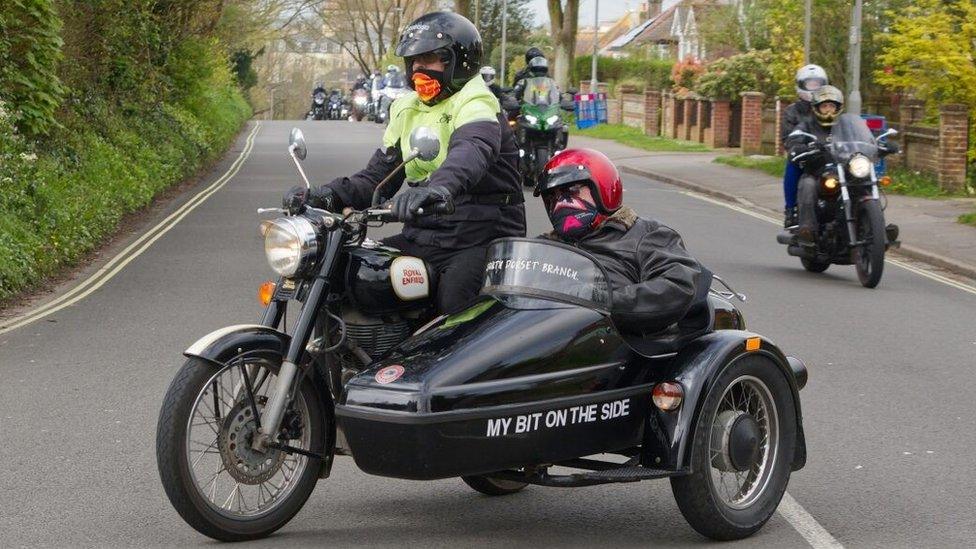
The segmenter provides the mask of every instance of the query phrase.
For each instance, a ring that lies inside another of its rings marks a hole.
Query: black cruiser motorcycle
[[[809,138],[810,150],[795,156],[794,162],[804,162],[814,167],[803,170],[813,175],[819,183],[816,206],[817,229],[813,245],[804,244],[798,239],[795,230],[786,231],[777,235],[777,241],[788,246],[788,255],[799,257],[804,268],[808,271],[818,273],[825,271],[831,264],[854,265],[861,285],[872,289],[879,284],[883,272],[885,251],[892,246],[898,247],[898,227],[893,224],[886,225],[879,190],[879,180],[874,167],[880,157],[897,151],[897,147],[882,140],[898,133],[894,128],[875,138],[861,117],[851,112],[840,116],[826,142],[818,141],[816,136],[797,129],[789,136]]]
[[[281,216],[261,224],[268,263],[281,276],[267,291],[267,308],[260,323],[231,326],[204,336],[185,351],[187,359],[164,397],[157,428],[157,459],[162,483],[173,506],[191,527],[214,539],[232,541],[261,538],[283,526],[299,511],[318,481],[329,477],[336,456],[349,456],[368,474],[418,480],[458,477],[480,493],[501,497],[532,485],[570,487],[669,478],[681,512],[696,530],[714,539],[738,539],[756,532],[775,511],[792,473],[805,465],[806,453],[798,391],[806,384],[806,368],[762,336],[745,331],[743,316],[728,300],[739,294],[705,289],[704,323],[641,340],[619,334],[609,316],[611,286],[601,263],[577,248],[548,241],[522,238],[499,239],[489,247],[482,293],[460,312],[431,319],[433,281],[425,262],[369,240],[368,228],[391,221],[389,209],[375,208],[338,214],[297,204],[287,210],[268,208]],[[433,132],[422,127],[410,139],[415,158],[435,158],[439,145]],[[293,130],[290,153],[307,184],[299,162],[307,153],[300,131]],[[298,307],[297,321],[287,330],[282,318],[290,305]],[[450,210],[439,205],[427,215]]]

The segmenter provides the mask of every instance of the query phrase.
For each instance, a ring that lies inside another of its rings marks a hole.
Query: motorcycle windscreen
[[[484,284],[480,293],[487,295],[524,297],[535,303],[531,307],[536,308],[539,300],[577,305],[605,312],[610,310],[611,289],[607,273],[593,256],[569,245],[542,239],[506,238],[493,241],[487,253]],[[517,307],[521,300],[511,302],[509,306]]]
[[[878,154],[874,136],[863,119],[858,115],[851,113],[845,113],[839,117],[831,132],[831,141],[835,157],[840,162],[848,162],[854,154],[862,154],[872,161],[876,161]]]
[[[526,80],[525,89],[523,93],[523,99],[526,104],[545,106],[559,104],[560,96],[556,82],[552,79],[547,77],[534,77]]]

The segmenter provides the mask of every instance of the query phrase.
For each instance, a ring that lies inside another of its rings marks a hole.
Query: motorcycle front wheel
[[[852,250],[852,259],[860,282],[864,287],[873,288],[879,284],[883,273],[886,237],[884,218],[879,202],[875,200],[869,200],[862,203],[857,218],[857,238],[864,244]]]
[[[187,523],[202,534],[221,541],[244,541],[265,537],[285,525],[302,507],[317,483],[320,460],[272,449],[260,453],[250,446],[258,428],[244,386],[243,372],[247,372],[252,386],[259,415],[275,386],[278,364],[263,360],[232,360],[222,367],[198,358],[189,358],[172,382],[163,402],[157,427],[157,462],[162,483],[173,506]],[[323,455],[330,429],[322,400],[306,377],[282,423],[288,434],[281,437],[284,444]]]
[[[789,480],[796,440],[796,414],[790,385],[782,371],[762,356],[754,355],[737,360],[721,374],[707,395],[694,431],[690,475],[671,478],[672,490],[680,510],[691,526],[702,535],[718,540],[742,539],[758,531],[774,513],[786,489]]]

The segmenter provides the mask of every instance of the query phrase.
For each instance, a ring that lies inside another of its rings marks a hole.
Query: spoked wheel
[[[485,476],[478,475],[461,477],[464,483],[473,489],[483,494],[491,496],[499,496],[512,494],[520,491],[526,487],[528,483],[506,480],[495,479]]]
[[[874,289],[879,283],[883,273],[886,236],[883,213],[877,200],[869,200],[862,203],[857,220],[857,238],[865,244],[852,250],[852,258],[860,283],[865,287]]]
[[[319,460],[274,449],[256,450],[250,445],[258,431],[254,415],[244,388],[243,372],[247,371],[255,394],[255,404],[260,415],[275,385],[277,365],[264,361],[230,361],[228,366],[220,367],[198,358],[190,358],[170,386],[163,403],[157,428],[157,460],[162,482],[170,501],[186,522],[204,535],[223,541],[243,541],[267,536],[288,522],[303,506],[318,480]],[[320,397],[307,379],[282,420],[282,441],[290,446],[321,454],[326,447],[327,420]]]
[[[761,528],[776,510],[788,483],[794,451],[796,434],[795,410],[790,386],[784,375],[765,358],[756,356],[740,359],[722,374],[708,395],[696,425],[692,458],[692,474],[671,479],[673,492],[681,512],[692,527],[701,534],[717,540],[732,540],[747,537]]]
[[[830,261],[819,261],[814,259],[804,258],[806,257],[801,258],[801,262],[805,270],[815,273],[821,273],[827,270],[830,266]]]

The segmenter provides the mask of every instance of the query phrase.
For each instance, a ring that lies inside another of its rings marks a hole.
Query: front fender
[[[805,438],[803,433],[799,394],[800,385],[797,379],[800,373],[775,344],[754,333],[738,330],[720,330],[702,336],[681,349],[671,364],[667,377],[680,383],[684,391],[683,404],[677,412],[664,412],[652,407],[645,436],[643,463],[647,466],[677,470],[689,470],[695,428],[708,393],[724,370],[741,357],[758,354],[764,356],[783,373],[791,389],[797,420],[797,436],[793,470],[797,470],[805,464],[806,456]],[[746,350],[746,341],[758,337],[761,343],[757,350],[751,351]],[[803,369],[803,382],[805,382],[805,369]]]
[[[231,326],[219,329],[201,338],[184,351],[184,355],[190,357],[197,357],[221,365],[226,364],[228,360],[236,356],[253,351],[259,351],[280,357],[284,357],[290,343],[290,336],[268,326],[250,324]]]

